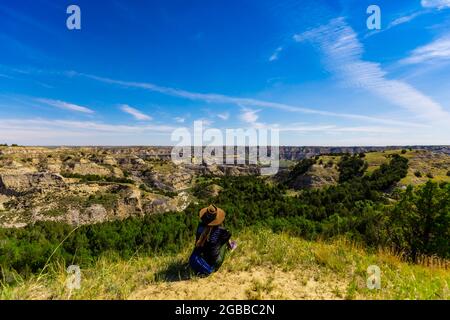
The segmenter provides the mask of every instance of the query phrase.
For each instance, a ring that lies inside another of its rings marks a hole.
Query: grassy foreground
[[[23,280],[17,276],[16,285],[8,285],[3,279],[0,291],[0,299],[450,299],[450,270],[437,265],[431,266],[415,265],[402,262],[400,258],[385,251],[368,253],[363,247],[350,243],[343,239],[330,242],[311,242],[284,234],[276,234],[268,230],[260,229],[249,229],[236,236],[239,247],[229,255],[221,269],[208,278],[201,278],[191,275],[186,265],[192,247],[188,246],[177,255],[170,255],[147,257],[136,255],[128,261],[112,256],[105,256],[99,259],[95,265],[82,270],[80,289],[69,290],[66,286],[68,275],[63,264],[51,264],[45,273]],[[370,264],[381,268],[381,290],[366,289],[367,268]]]

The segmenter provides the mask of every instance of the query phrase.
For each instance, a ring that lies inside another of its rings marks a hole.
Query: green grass
[[[61,208],[56,208],[47,210],[41,212],[41,214],[45,216],[56,217],[63,215],[66,213],[66,210]]]
[[[400,258],[386,251],[369,252],[363,247],[342,239],[335,240],[331,242],[310,242],[284,234],[277,234],[265,229],[250,228],[237,235],[238,248],[228,256],[221,269],[211,277],[200,279],[190,274],[186,267],[186,262],[192,248],[190,243],[178,254],[153,256],[139,256],[138,248],[135,256],[128,260],[123,260],[113,255],[103,256],[91,267],[82,270],[81,290],[68,290],[65,285],[67,279],[66,266],[61,263],[51,264],[46,273],[42,277],[34,276],[26,280],[11,274],[5,275],[0,291],[0,299],[105,299],[152,298],[152,295],[140,294],[150,289],[166,298],[177,298],[181,289],[185,298],[196,298],[200,294],[197,289],[200,285],[212,299],[221,299],[215,293],[215,280],[235,291],[236,297],[244,297],[248,299],[280,298],[287,299],[299,299],[294,289],[300,287],[308,294],[308,283],[312,281],[334,298],[341,299],[450,299],[450,270],[437,267],[429,267],[405,263]],[[366,289],[366,270],[369,265],[378,265],[381,270],[381,290]],[[261,278],[250,276],[258,273],[263,274]],[[312,299],[318,292],[311,292]],[[5,283],[5,278],[10,280],[10,284]],[[240,286],[240,280],[247,285]]]

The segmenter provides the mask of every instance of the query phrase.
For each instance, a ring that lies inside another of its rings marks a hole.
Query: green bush
[[[339,182],[345,182],[355,178],[363,176],[364,173],[368,166],[367,162],[366,162],[358,155],[344,155],[339,162],[338,167],[340,173],[339,178]]]
[[[312,158],[306,158],[304,159],[303,159],[295,165],[292,169],[288,178],[286,182],[287,185],[291,185],[298,177],[305,174],[311,167],[313,165],[316,163],[316,159]]]

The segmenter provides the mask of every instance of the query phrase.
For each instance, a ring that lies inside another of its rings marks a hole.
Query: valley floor
[[[50,266],[45,274],[21,281],[15,285],[3,285],[0,291],[0,299],[450,299],[450,270],[437,266],[426,266],[403,263],[400,258],[385,251],[369,253],[364,248],[343,240],[337,240],[333,242],[311,242],[283,234],[275,234],[268,230],[252,229],[239,234],[236,238],[240,246],[228,257],[220,270],[208,278],[201,278],[191,275],[186,265],[191,247],[187,246],[185,250],[177,255],[165,255],[152,257],[136,256],[127,261],[109,256],[101,258],[95,265],[82,270],[81,288],[77,290],[70,290],[66,288],[67,274],[64,266],[56,264]],[[368,265],[378,265],[381,270],[381,290],[370,290],[366,288],[367,269]]]

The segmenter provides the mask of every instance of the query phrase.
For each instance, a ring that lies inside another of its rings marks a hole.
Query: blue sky
[[[280,130],[280,143],[286,145],[389,145],[450,144],[450,0],[427,0],[255,1],[137,1],[107,0],[95,1],[8,0],[0,2],[0,142],[34,145],[169,145],[171,133],[180,126],[190,128],[195,120],[202,120],[210,128],[276,128]],[[68,30],[66,9],[71,3],[81,7],[81,30]],[[381,8],[381,30],[368,30],[366,8],[375,3]]]

